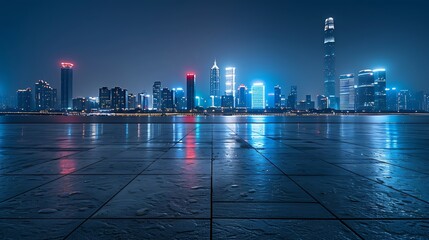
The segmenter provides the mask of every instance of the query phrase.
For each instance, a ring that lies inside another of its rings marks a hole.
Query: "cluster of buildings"
[[[61,90],[60,101],[57,100],[57,90],[51,87],[46,81],[40,80],[35,84],[34,96],[30,88],[17,90],[17,110],[22,111],[41,111],[45,110],[80,111],[173,111],[198,111],[202,109],[209,109],[213,111],[286,111],[335,110],[365,112],[429,111],[429,95],[422,92],[414,92],[386,87],[386,69],[369,69],[359,71],[357,75],[353,73],[341,74],[337,80],[335,65],[335,27],[333,18],[326,18],[324,32],[324,95],[316,95],[316,101],[312,101],[312,95],[306,95],[304,100],[298,100],[297,86],[291,86],[290,92],[285,95],[279,85],[274,86],[273,90],[268,92],[263,82],[254,82],[249,88],[243,84],[237,84],[236,67],[226,67],[223,75],[215,60],[210,70],[209,81],[209,98],[204,98],[196,95],[195,87],[196,83],[196,74],[192,73],[186,74],[186,89],[180,88],[168,88],[159,81],[154,81],[151,92],[145,91],[134,94],[120,87],[103,87],[99,89],[98,97],[81,97],[73,98],[73,63],[61,63]],[[339,81],[339,94],[337,94],[337,85]]]

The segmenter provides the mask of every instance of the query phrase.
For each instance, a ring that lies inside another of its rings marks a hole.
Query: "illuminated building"
[[[161,95],[161,90],[162,86],[160,81],[155,81],[153,85],[153,92],[152,97],[153,95],[153,107],[151,107],[155,110],[160,110],[161,108],[161,100],[162,102]]]
[[[387,110],[389,111],[393,111],[397,112],[398,110],[398,92],[396,88],[386,88],[387,104]]]
[[[128,98],[127,100],[128,95],[128,91],[119,87],[114,87],[116,88],[111,89],[112,98],[111,103],[111,108],[115,110],[123,110],[128,109]]]
[[[186,99],[185,95],[184,90],[183,88],[177,88],[175,92],[175,105],[177,110],[186,110]]]
[[[210,72],[210,90],[211,106],[214,107],[219,107],[220,105],[220,70],[216,63],[216,60],[215,60]]]
[[[237,106],[239,108],[246,108],[247,106],[247,95],[248,95],[246,86],[243,84],[241,84],[238,89],[238,93]]]
[[[103,87],[99,89],[99,105],[100,109],[110,109],[111,107],[111,91],[110,89],[106,87]]]
[[[251,88],[252,94],[252,104],[251,108],[254,109],[265,109],[265,87],[263,83],[257,82],[258,83],[254,83]]]
[[[356,110],[359,111],[363,111],[370,112],[374,111],[374,74],[372,70],[363,70],[359,72],[358,77],[358,82],[356,90]]]
[[[65,110],[70,109],[72,109],[73,87],[73,66],[75,66],[71,63],[67,63],[63,62],[62,64],[61,62],[61,109]]]
[[[339,80],[340,78],[340,110],[354,110],[355,108],[355,91],[354,84],[355,86],[354,75],[352,74],[343,74],[345,75],[340,75]]]
[[[53,109],[56,107],[57,97],[57,90],[51,87],[46,81],[40,80],[35,84],[35,109],[38,110],[44,110]]]
[[[17,106],[19,111],[31,111],[32,105],[32,93],[31,88],[26,88],[28,89],[21,89],[17,90]]]
[[[274,88],[274,107],[277,108],[281,108],[281,87],[278,85],[277,84]]]
[[[133,110],[137,108],[137,96],[131,93],[129,94],[128,95],[128,109],[129,109]]]
[[[291,91],[288,97],[287,102],[287,108],[290,109],[295,110],[297,105],[297,86],[291,86]]]
[[[235,88],[236,80],[236,68],[234,67],[227,67],[225,70],[225,84],[226,88],[225,93],[226,96],[232,96],[233,100],[233,106],[231,107],[235,108],[235,102],[236,90],[235,92],[236,86]]]
[[[196,76],[197,75],[188,73],[186,78],[187,90],[187,109],[188,111],[192,111],[195,107],[195,82]]]
[[[325,19],[324,36],[324,53],[325,51],[324,60],[324,79],[325,95],[328,99],[328,108],[337,109],[338,107],[338,101],[336,95],[336,85],[335,56],[335,50],[334,23],[334,19],[332,17]]]
[[[161,105],[161,109],[164,110],[172,110],[173,108],[173,91],[169,90],[169,88],[164,87],[161,92],[161,100],[162,98]]]
[[[387,109],[386,85],[386,70],[384,69],[375,69],[374,71],[373,69],[374,77],[374,110],[377,111],[386,111]]]

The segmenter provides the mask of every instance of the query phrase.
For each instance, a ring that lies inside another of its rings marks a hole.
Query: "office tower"
[[[223,95],[221,98],[221,107],[225,109],[233,109],[234,103],[234,99],[232,95]]]
[[[162,86],[160,81],[155,81],[153,85],[153,95],[152,93],[153,99],[153,107],[151,107],[155,110],[160,110],[161,108],[161,100],[162,102],[161,96],[161,92]]]
[[[150,95],[145,92],[143,92],[138,94],[138,99],[137,108],[139,108],[143,110],[147,110],[151,107],[149,107],[150,99]]]
[[[370,112],[374,111],[374,74],[372,70],[363,70],[359,72],[358,77],[358,82],[356,90],[356,110],[359,111],[363,111]]]
[[[119,87],[114,87],[116,88],[111,89],[112,98],[111,103],[111,108],[118,111],[119,110],[124,110],[128,108],[128,101],[127,97],[128,95],[128,91]]]
[[[186,99],[185,95],[184,90],[183,88],[176,88],[175,99],[175,103],[177,111],[178,110],[186,110]]]
[[[327,109],[328,107],[328,100],[326,96],[322,95],[317,95],[317,109],[320,110]]]
[[[274,108],[275,106],[275,96],[274,96],[275,94],[271,92],[272,93],[267,93],[265,106],[268,108]]]
[[[192,111],[195,107],[195,83],[196,75],[194,74],[187,74],[186,82],[187,86],[187,109],[188,111]]]
[[[254,83],[251,88],[252,94],[252,104],[251,108],[254,109],[265,109],[265,103],[266,105],[265,98],[265,87],[263,83],[257,82],[259,83]]]
[[[307,110],[314,109],[315,107],[315,105],[314,101],[311,100],[311,95],[306,95],[306,99],[299,102],[298,102],[297,106],[297,110],[305,111]]]
[[[169,88],[164,87],[161,92],[161,98],[162,100],[161,105],[161,109],[164,110],[172,110],[173,108],[173,91],[169,90]]]
[[[87,99],[83,97],[77,97],[79,98],[74,98],[72,99],[73,105],[73,110],[78,111],[83,111],[87,110]]]
[[[220,105],[220,70],[216,63],[216,60],[215,60],[210,72],[210,93],[211,103],[211,107],[219,107]]]
[[[103,87],[99,89],[99,105],[100,109],[111,109],[111,91],[110,89],[106,87]]]
[[[374,71],[373,69],[374,77],[374,111],[378,111],[378,112],[387,110],[386,86],[386,70],[384,69],[375,69]]]
[[[61,109],[63,110],[72,109],[73,87],[73,66],[75,66],[71,63],[63,63],[65,62],[61,63]]]
[[[337,99],[336,94],[336,85],[335,80],[336,82],[335,59],[335,48],[334,25],[334,19],[331,17],[325,20],[324,37],[324,53],[325,51],[324,60],[324,79],[325,95],[328,99],[328,107],[333,109],[337,109],[338,107]]]
[[[236,80],[236,68],[234,67],[227,67],[225,70],[226,74],[225,75],[225,84],[226,88],[225,93],[226,96],[232,96],[233,100],[233,108],[235,108],[235,104],[236,90],[235,92],[236,86],[235,88]]]
[[[281,108],[281,87],[278,85],[277,84],[274,88],[274,107],[277,108]]]
[[[296,109],[297,101],[297,86],[291,86],[291,91],[288,97],[287,102],[287,108],[290,109],[294,110]]]
[[[390,111],[395,111],[395,112],[399,110],[398,107],[398,92],[396,88],[386,88],[387,104],[387,110]]]
[[[281,94],[280,97],[281,104],[281,108],[286,108],[287,106],[287,99],[285,95],[283,94]]]
[[[237,107],[242,108],[246,108],[247,106],[247,89],[245,85],[243,84],[241,84],[238,89],[238,96]]]
[[[411,94],[409,90],[400,90],[398,96],[398,110],[407,111],[412,110],[411,98]]]
[[[53,89],[46,81],[40,80],[35,84],[35,109],[38,110],[44,110],[53,109],[56,107],[57,93],[56,89]]]
[[[355,105],[354,103],[355,101],[354,74],[343,74],[345,75],[340,75],[340,110],[353,110],[355,109]]]
[[[137,108],[137,96],[131,93],[129,94],[128,95],[128,109],[133,110]]]
[[[26,88],[28,89],[21,89],[17,90],[17,106],[19,111],[31,111],[32,107],[32,93],[31,88]]]

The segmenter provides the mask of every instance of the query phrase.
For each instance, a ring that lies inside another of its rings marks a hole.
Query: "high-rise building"
[[[147,110],[151,107],[149,105],[150,101],[150,95],[145,92],[143,92],[138,94],[138,99],[137,108],[139,108],[143,110]]]
[[[173,91],[169,90],[169,88],[164,87],[161,92],[161,99],[162,97],[161,108],[163,110],[172,110],[173,108]]]
[[[412,98],[411,94],[409,90],[400,90],[398,96],[398,110],[407,111],[412,110],[412,104],[411,98]]]
[[[119,87],[114,87],[116,88],[111,89],[112,99],[112,103],[111,108],[118,111],[119,110],[123,110],[128,109],[128,98],[127,100],[128,95],[128,91]]]
[[[374,111],[386,111],[387,109],[386,85],[386,70],[384,69],[375,69],[373,70],[374,76]]]
[[[175,103],[177,111],[178,110],[186,110],[186,99],[185,95],[184,90],[183,88],[176,88],[175,99]]]
[[[355,100],[354,75],[352,74],[343,74],[345,75],[340,75],[340,110],[354,110],[355,108]]]
[[[192,111],[195,107],[195,83],[196,75],[194,74],[189,74],[191,73],[187,74],[186,82],[187,86],[187,109],[188,111]]]
[[[325,95],[328,99],[328,107],[334,109],[338,109],[338,101],[336,95],[336,81],[335,58],[335,50],[334,23],[334,19],[332,17],[325,19],[324,36],[324,53],[325,51],[324,60],[324,79]]]
[[[247,89],[245,85],[243,84],[241,84],[238,89],[238,96],[237,107],[240,108],[246,108],[247,106]]]
[[[317,109],[320,110],[327,109],[328,107],[328,100],[326,96],[322,95],[317,95]]]
[[[358,82],[356,90],[356,110],[359,111],[363,111],[370,112],[374,111],[374,74],[372,70],[363,70],[359,72],[358,77]]]
[[[53,89],[46,81],[40,80],[35,84],[35,106],[36,110],[43,110],[54,109],[56,106],[57,97],[57,93],[56,89]]]
[[[274,88],[274,107],[277,108],[281,108],[281,87],[278,85],[277,84]]]
[[[265,98],[265,87],[263,83],[259,82],[255,83],[254,83],[251,88],[252,94],[252,109],[265,109],[265,103],[266,105]]]
[[[221,107],[224,109],[233,109],[234,103],[234,99],[232,95],[223,95],[221,98]]]
[[[129,94],[128,95],[128,109],[133,110],[137,108],[137,96],[131,93]]]
[[[67,63],[63,62],[62,64],[61,62],[61,109],[65,110],[70,109],[72,109],[73,87],[73,66],[75,66],[71,63]]]
[[[220,105],[220,70],[216,63],[216,60],[215,60],[210,72],[210,90],[211,106],[214,107],[219,107]]]
[[[73,98],[72,103],[73,101],[73,110],[78,111],[82,111],[87,110],[87,99],[83,97],[79,97],[77,98]]]
[[[297,106],[297,110],[301,110],[304,111],[308,110],[313,109],[315,108],[315,104],[314,101],[311,100],[311,95],[306,95],[306,99],[299,102],[298,102]]]
[[[111,109],[111,91],[110,89],[106,87],[103,87],[99,89],[99,105],[100,109]]]
[[[290,109],[295,110],[297,105],[297,86],[291,86],[291,91],[287,99],[287,108]]]
[[[161,96],[161,92],[162,86],[160,81],[155,81],[153,85],[153,95],[152,93],[153,99],[153,109],[156,110],[160,110],[161,108],[161,100],[162,102]]]
[[[17,106],[19,111],[31,111],[32,109],[32,93],[31,88],[26,88],[28,89],[21,89],[17,90]]]
[[[236,89],[235,85],[236,83],[236,68],[234,67],[227,67],[225,70],[225,84],[226,88],[225,93],[226,96],[232,96],[233,98],[233,108],[235,108]]]
[[[387,102],[387,110],[389,111],[393,111],[395,112],[399,110],[398,107],[398,92],[396,88],[386,88]]]

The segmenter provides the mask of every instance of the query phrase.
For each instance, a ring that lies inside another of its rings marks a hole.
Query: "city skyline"
[[[172,88],[183,87],[182,76],[191,71],[199,75],[199,81],[209,82],[209,73],[206,68],[216,59],[221,70],[229,66],[237,67],[237,85],[243,83],[250,87],[253,81],[264,81],[269,89],[278,84],[285,90],[293,85],[301,85],[298,99],[303,99],[306,94],[314,96],[323,92],[323,20],[331,16],[335,19],[337,46],[336,58],[337,82],[339,74],[356,73],[362,69],[386,68],[389,72],[388,86],[411,89],[427,89],[426,70],[414,63],[425,62],[429,54],[423,44],[429,38],[424,31],[417,31],[427,26],[420,6],[424,2],[416,1],[408,9],[408,14],[399,10],[406,3],[399,1],[386,5],[382,0],[371,4],[364,2],[353,2],[348,5],[335,1],[324,5],[318,8],[311,8],[309,13],[298,11],[294,14],[291,9],[304,10],[304,4],[293,1],[285,2],[273,1],[268,5],[258,1],[250,3],[239,13],[243,20],[232,16],[231,10],[216,7],[207,14],[211,17],[218,9],[230,23],[218,18],[208,19],[198,14],[205,4],[189,1],[182,7],[172,3],[172,7],[195,9],[202,23],[198,24],[177,13],[173,18],[177,20],[178,31],[175,31],[164,25],[160,32],[151,32],[147,37],[151,39],[163,35],[169,35],[171,42],[162,41],[156,44],[146,39],[141,39],[139,31],[129,37],[142,43],[138,45],[134,43],[121,46],[122,52],[115,58],[119,44],[125,38],[106,38],[103,42],[85,41],[85,35],[75,26],[79,20],[71,17],[78,13],[85,19],[89,11],[95,7],[96,0],[87,4],[87,11],[83,12],[77,8],[85,3],[78,1],[59,18],[68,26],[67,39],[62,38],[47,45],[35,38],[14,40],[20,36],[6,29],[6,38],[2,40],[2,47],[8,46],[0,60],[0,95],[13,95],[16,89],[31,86],[39,79],[47,81],[55,88],[60,89],[60,81],[56,69],[57,62],[66,61],[75,63],[75,96],[96,96],[99,86],[120,86],[125,88],[150,91],[154,81],[161,81]],[[36,36],[45,37],[45,31],[53,31],[54,24],[46,21],[56,11],[51,11],[46,17],[36,18],[37,24],[28,25],[27,18],[20,19],[22,34],[27,34],[31,31],[38,31]],[[164,15],[166,10],[160,10],[156,3],[139,3],[131,1],[126,10],[130,10],[130,16],[140,19],[130,7],[141,9],[142,4],[149,9],[155,8],[161,11],[160,16]],[[32,4],[23,5],[24,1],[8,3],[4,9],[30,8]],[[101,10],[101,20],[106,12],[114,12],[115,3],[109,2]],[[129,22],[129,17],[122,21],[115,18],[117,22],[111,26],[112,33],[118,33],[119,29],[115,27]],[[35,11],[42,11],[41,7],[48,5],[55,9],[62,5],[47,1],[37,6]],[[203,37],[212,26],[216,26],[214,40],[208,40]],[[204,85],[196,84],[196,94],[209,92],[209,84]],[[255,9],[261,9],[260,15],[266,17],[255,25],[250,17],[259,12]],[[193,30],[197,32],[195,36],[184,43],[182,36]],[[37,50],[27,50],[29,55],[21,54],[31,42],[37,45]],[[356,12],[370,6],[369,11],[357,16]],[[102,27],[98,21],[89,24],[92,28]],[[230,4],[236,8],[244,2],[238,1]],[[14,42],[19,42],[23,45],[18,52]],[[148,27],[147,21],[137,22],[144,28]],[[145,20],[158,19],[150,13]],[[106,45],[112,46],[112,51],[104,52]],[[20,59],[9,56],[15,50]],[[224,40],[227,33],[232,37],[231,41]],[[420,38],[408,38],[411,34],[418,34]],[[344,9],[356,10],[344,15]],[[382,18],[388,9],[391,14]],[[21,71],[20,66],[26,66],[26,71]],[[186,23],[191,25],[191,29],[185,28]],[[402,32],[393,31],[397,26]],[[135,23],[129,29],[136,29]],[[148,49],[148,45],[153,47],[154,51]],[[377,12],[379,19],[372,15]],[[308,17],[306,21],[299,20]],[[398,49],[399,45],[405,49]],[[8,12],[1,16],[6,17]],[[92,32],[85,28],[87,33]]]

